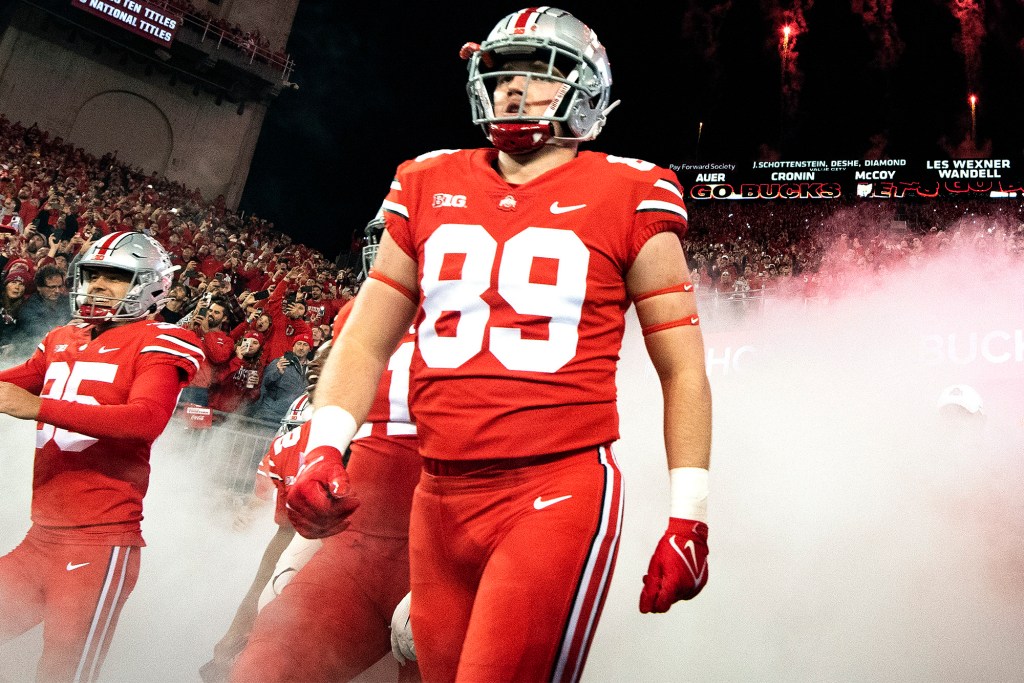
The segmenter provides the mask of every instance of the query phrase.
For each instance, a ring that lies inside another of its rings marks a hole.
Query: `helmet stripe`
[[[537,17],[549,8],[547,6],[529,8],[522,10],[516,20],[512,33],[517,34],[523,34],[529,28],[536,24]]]
[[[102,238],[96,246],[96,253],[92,260],[103,260],[116,245],[120,240],[127,236],[127,232],[115,232]]]

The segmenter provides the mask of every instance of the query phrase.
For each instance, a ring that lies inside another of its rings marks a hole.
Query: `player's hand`
[[[391,648],[393,656],[402,666],[409,660],[417,660],[410,618],[411,592],[407,594],[395,609],[392,617],[390,629]]]
[[[668,528],[659,542],[650,561],[648,571],[643,580],[644,585],[640,599],[639,608],[641,613],[666,613],[673,604],[680,600],[688,600],[698,595],[708,580],[707,547],[708,526],[702,522],[670,517]]]
[[[322,538],[334,535],[348,527],[350,523],[349,517],[359,504],[358,498],[351,494],[348,475],[342,463],[342,454],[336,447],[326,445],[317,447],[305,454],[305,463],[300,469],[292,486],[288,491],[286,507],[289,518],[298,533],[307,538]]]
[[[41,404],[41,398],[14,384],[6,382],[0,382],[0,413],[6,414],[19,419],[37,419]]]

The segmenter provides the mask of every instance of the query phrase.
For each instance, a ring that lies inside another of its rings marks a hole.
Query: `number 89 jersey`
[[[521,457],[569,451],[618,439],[615,372],[628,305],[625,276],[647,238],[668,230],[682,238],[687,225],[682,193],[672,173],[647,162],[587,152],[523,185],[509,185],[495,170],[496,149],[438,151],[401,164],[384,206],[388,230],[397,245],[418,263],[420,306],[416,322],[418,337],[412,364],[411,409],[417,422],[422,455],[440,460]]]

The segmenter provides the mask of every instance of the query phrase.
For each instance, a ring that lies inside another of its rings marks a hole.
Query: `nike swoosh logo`
[[[98,350],[99,353],[102,354],[113,352],[119,350],[119,347],[111,348],[106,348],[101,346]]]
[[[683,291],[685,292],[689,292],[693,291],[694,287],[692,283],[685,283],[683,287]]]
[[[686,556],[675,542],[676,536],[674,535],[669,538],[669,543],[681,558],[694,579],[694,585],[699,586],[703,584],[707,567],[706,563],[699,573],[696,566],[697,562],[694,542],[691,540],[684,544],[684,548],[689,551],[689,557]]]
[[[588,205],[584,204],[568,206],[559,206],[557,201],[554,201],[550,207],[550,212],[553,214],[560,214],[565,213],[584,208]]]
[[[73,564],[69,562],[66,567],[66,570],[70,572],[74,570],[85,566],[91,563],[87,562],[78,564]]]
[[[535,509],[540,510],[562,501],[569,499],[573,496],[571,494],[551,499],[544,501],[539,495],[535,500],[533,504]]]
[[[699,317],[697,316],[691,316],[690,319],[690,325],[697,325],[699,322]]]

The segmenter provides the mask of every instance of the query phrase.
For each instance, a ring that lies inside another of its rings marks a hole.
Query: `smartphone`
[[[303,293],[307,293],[307,294],[312,292],[312,287],[310,286],[304,286],[299,289]]]
[[[270,294],[269,290],[257,291],[253,296],[254,300],[263,300],[269,298]]]

